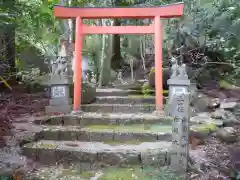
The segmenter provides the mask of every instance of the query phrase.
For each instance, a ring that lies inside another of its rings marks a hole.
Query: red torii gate
[[[74,71],[75,75],[74,84],[74,101],[73,110],[77,111],[81,110],[81,101],[82,79],[82,60],[83,36],[90,34],[155,34],[155,83],[156,105],[156,110],[161,111],[163,107],[163,89],[162,82],[163,84],[162,69],[162,43],[163,39],[161,18],[170,18],[179,17],[183,15],[184,7],[184,3],[179,3],[168,5],[155,7],[151,7],[115,8],[82,8],[74,7],[54,6],[54,15],[58,18],[65,19],[76,18],[75,54],[75,67]],[[103,18],[107,19],[114,18],[135,18],[139,19],[148,18],[153,18],[154,20],[153,25],[147,26],[88,26],[83,24],[83,19],[103,19]]]

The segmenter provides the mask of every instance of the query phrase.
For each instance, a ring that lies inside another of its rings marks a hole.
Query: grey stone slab
[[[90,141],[91,139],[91,132],[85,131],[81,131],[80,133],[79,131],[78,137],[78,141]]]
[[[37,118],[33,120],[35,124],[39,124],[58,125],[80,125],[81,127],[87,125],[102,125],[129,124],[154,124],[158,123],[165,124],[170,124],[172,123],[172,119],[173,118],[162,115],[159,116],[154,114],[148,113],[105,113],[87,112],[83,112],[82,114],[76,115],[71,114],[54,116],[48,117],[50,116],[38,117]]]
[[[55,98],[57,99],[50,99],[49,101],[49,105],[54,106],[69,105],[73,103],[72,99],[71,98],[65,99],[67,98],[57,98],[59,99]]]
[[[149,113],[154,111],[156,107],[152,104],[148,104],[140,105],[142,104],[137,105],[119,104],[90,104],[86,105],[82,105],[82,110],[86,112],[111,113]]]
[[[63,116],[51,116],[50,119],[50,125],[58,125],[62,124],[63,118]]]
[[[64,115],[63,118],[63,125],[79,125],[80,123],[80,118],[78,116],[72,115]]]
[[[142,142],[145,141],[156,141],[158,136],[157,134],[151,133],[135,133],[119,132],[115,132],[114,135],[114,140],[117,141],[123,142],[126,141],[136,140],[136,139]]]
[[[112,132],[90,132],[90,140],[93,141],[112,141],[114,138],[114,133]]]
[[[164,141],[171,141],[171,133],[166,133],[162,132],[162,133],[140,132],[124,132],[111,130],[105,129],[107,130],[101,130],[101,132],[97,131],[93,131],[90,129],[86,128],[82,128],[78,126],[65,126],[67,127],[51,126],[51,127],[47,126],[50,127],[45,129],[39,133],[41,135],[40,139],[51,140],[75,141],[77,140],[82,141],[100,141],[98,142],[107,141],[113,141],[122,142],[136,140],[136,139],[140,141],[140,142],[147,141],[145,142],[161,140]]]
[[[75,141],[78,140],[78,135],[79,137],[80,133],[79,131],[75,131],[70,129],[68,130],[60,131],[59,134],[59,140],[71,141]]]
[[[59,140],[60,132],[59,130],[55,129],[46,129],[40,132],[42,139],[49,140]]]
[[[31,146],[31,144],[28,144],[28,146],[23,146],[22,149],[22,154],[33,160],[38,160],[38,149]]]
[[[44,140],[35,143],[31,145],[25,147],[25,150],[37,148],[41,155],[39,157],[48,152],[48,157],[51,156],[51,162],[55,158],[58,163],[75,164],[79,164],[83,162],[94,163],[100,163],[108,165],[116,165],[120,166],[126,164],[140,164],[141,162],[138,156],[141,156],[142,161],[145,162],[147,161],[144,159],[159,159],[157,161],[160,165],[164,165],[167,153],[171,148],[171,143],[167,142],[158,142],[144,143],[137,145],[121,145],[113,146],[106,144],[95,142],[85,142],[63,141],[48,141]],[[42,158],[38,158],[38,162],[42,160]],[[40,152],[44,149],[44,153]],[[48,151],[45,149],[52,149]],[[51,148],[45,148],[47,147],[53,147]]]
[[[43,149],[39,150],[39,153],[38,158],[41,162],[41,163],[49,165],[55,165],[57,161],[56,152],[56,150],[54,149],[41,148]]]
[[[143,165],[146,166],[150,166],[148,165],[153,166],[155,165],[160,166],[166,166],[167,164],[166,158],[167,156],[167,152],[164,153],[160,151],[157,149],[151,149],[151,150],[143,152],[139,155],[141,155],[141,160]]]
[[[61,106],[47,106],[46,105],[45,110],[47,114],[50,113],[70,113],[72,110],[72,105],[63,105]]]
[[[96,97],[96,103],[101,104],[107,103],[110,104],[133,104],[131,105],[137,104],[141,104],[145,103],[154,104],[155,102],[155,97],[142,97],[144,98],[139,97],[123,96],[99,96],[101,97]]]
[[[99,96],[128,96],[130,94],[140,94],[139,91],[131,90],[126,90],[114,88],[105,88],[107,89],[102,88],[98,89],[100,88],[96,89],[96,95]]]

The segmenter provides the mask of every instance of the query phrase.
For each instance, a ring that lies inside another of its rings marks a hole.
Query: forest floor
[[[20,148],[19,144],[23,138],[25,139],[37,130],[32,123],[33,116],[41,116],[44,112],[44,108],[48,103],[48,99],[44,95],[44,93],[39,93],[30,95],[25,93],[21,87],[13,87],[14,91],[12,93],[2,94],[0,98],[0,111],[1,119],[0,124],[1,128],[0,139],[0,169],[6,171],[12,172],[17,170],[24,171],[24,172],[38,169],[42,166],[34,162],[33,162],[20,154]],[[204,144],[197,146],[197,150],[194,150],[195,161],[199,161],[201,166],[200,169],[204,172],[192,171],[188,173],[187,179],[204,180],[210,180],[221,179],[226,180],[231,178],[226,177],[232,172],[232,158],[231,160],[233,150],[239,150],[239,160],[240,158],[240,139],[233,143],[228,144],[221,141],[212,136],[207,138]],[[222,91],[218,89],[212,89],[210,90],[206,88],[203,91],[210,96],[214,95],[215,98],[219,94],[224,97],[240,100],[240,90],[233,90],[233,92],[227,91]],[[240,126],[234,126],[238,133],[238,137],[240,137]]]

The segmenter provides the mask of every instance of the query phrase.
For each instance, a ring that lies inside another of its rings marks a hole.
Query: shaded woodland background
[[[187,1],[183,0],[185,7],[184,17],[176,19],[164,20],[164,65],[166,72],[164,76],[164,83],[167,79],[169,74],[169,58],[176,57],[180,59],[188,65],[190,78],[198,82],[200,86],[207,80],[224,80],[228,83],[233,84],[239,84],[240,47],[238,41],[239,41],[240,17],[240,2],[237,0],[197,0]],[[62,38],[70,42],[74,42],[74,19],[70,24],[66,21],[55,19],[53,15],[53,5],[58,4],[69,6],[90,7],[110,7],[139,6],[144,7],[161,5],[182,2],[177,0],[166,0],[162,1],[146,0],[106,0],[102,1],[92,0],[50,0],[46,1],[38,0],[0,0],[1,41],[0,72],[2,77],[6,80],[17,75],[25,75],[21,80],[33,81],[34,77],[48,72],[48,67],[47,62],[56,57],[59,50],[59,43]],[[134,79],[149,78],[150,84],[154,88],[154,75],[154,52],[153,39],[151,35],[134,36],[134,35],[121,36],[117,35],[94,35],[85,37],[83,55],[88,58],[88,62],[91,69],[97,76],[97,80],[100,85],[105,85],[116,78],[118,72],[123,71],[124,77],[131,77],[131,68],[134,69]],[[147,25],[153,22],[149,19],[140,20],[130,19],[123,19],[107,20],[86,20],[85,23],[95,25]],[[73,54],[71,47],[68,53]],[[31,68],[38,68],[38,71]]]

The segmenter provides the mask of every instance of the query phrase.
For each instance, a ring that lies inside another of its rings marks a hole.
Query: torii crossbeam
[[[162,59],[162,46],[163,38],[161,18],[169,18],[180,17],[183,15],[184,7],[184,3],[178,3],[169,5],[154,7],[112,8],[84,8],[72,7],[54,6],[54,14],[57,18],[66,19],[72,18],[76,18],[75,45],[75,67],[74,71],[75,75],[74,84],[74,101],[73,110],[77,111],[81,110],[81,101],[82,79],[82,60],[83,36],[90,34],[154,34],[155,52],[155,84],[156,106],[156,111],[162,111],[163,105],[163,94]],[[153,25],[147,26],[89,26],[83,24],[83,19],[101,19],[104,18],[133,18],[137,19],[150,18],[154,19]]]

